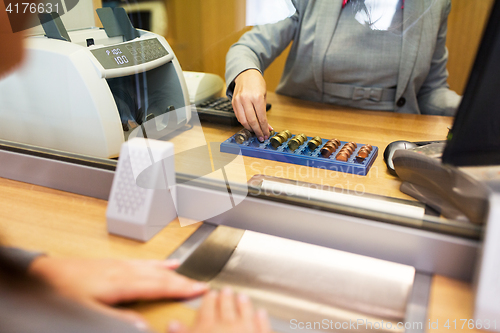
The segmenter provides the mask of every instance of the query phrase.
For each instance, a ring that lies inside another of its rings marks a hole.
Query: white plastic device
[[[108,232],[129,238],[145,241],[150,239],[177,216],[176,207],[176,195],[173,144],[169,142],[140,138],[134,138],[123,144],[120,153],[120,157],[114,177],[106,213]]]
[[[132,100],[140,100],[145,104],[156,98],[162,99],[157,109],[167,113],[175,112],[175,117],[169,117],[170,121],[175,120],[176,124],[169,124],[169,129],[184,126],[192,117],[187,89],[180,65],[165,38],[153,33],[139,30],[139,37],[125,42],[123,36],[108,37],[106,31],[92,26],[81,28],[67,32],[72,42],[47,37],[42,34],[27,37],[25,41],[26,55],[23,67],[0,80],[0,139],[12,141],[102,158],[111,158],[119,155],[121,145],[125,142],[128,133],[123,127],[118,105],[110,83],[119,80],[127,81],[131,76],[136,78],[135,84],[149,87],[145,97],[132,96]],[[127,59],[126,64],[113,64],[113,56],[122,56],[127,52],[132,56],[138,51],[145,50],[144,58]],[[92,1],[84,0],[67,15],[77,16],[80,5],[87,17],[88,5],[92,13]],[[152,46],[162,49],[163,54],[149,58]],[[144,116],[150,115],[149,107],[145,107]],[[158,131],[167,124],[158,124]],[[42,28],[38,27],[29,33],[37,32]],[[60,17],[66,23],[66,14]],[[91,15],[91,22],[87,24],[95,24]],[[141,89],[129,89],[135,91]]]
[[[480,328],[492,331],[500,332],[500,235],[500,183],[495,186],[492,186],[494,190],[489,199],[489,212],[486,224],[485,234],[482,249],[481,257],[478,268],[475,284],[476,293],[475,297],[474,328]]]
[[[189,94],[189,99],[191,104],[198,104],[213,97],[220,97],[221,93],[224,88],[224,83],[223,79],[219,76],[215,74],[199,72],[184,71],[183,72]]]

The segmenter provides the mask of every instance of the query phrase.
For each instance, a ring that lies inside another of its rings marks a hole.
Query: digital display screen
[[[109,46],[102,48],[90,50],[105,69],[113,69],[132,66],[152,61],[163,57],[169,54],[168,52],[158,40],[155,38],[146,40],[136,41]]]
[[[125,55],[123,53],[120,48],[114,48],[110,50],[105,50],[106,54],[114,59],[117,65],[123,65],[129,63],[129,58]]]

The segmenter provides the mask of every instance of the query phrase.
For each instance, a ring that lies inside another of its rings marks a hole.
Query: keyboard
[[[233,126],[239,125],[239,123],[234,112],[231,101],[226,97],[220,97],[216,98],[213,98],[196,105],[196,110],[201,121],[205,121],[219,123],[227,124]],[[271,104],[267,103],[266,106],[266,112],[271,108]]]

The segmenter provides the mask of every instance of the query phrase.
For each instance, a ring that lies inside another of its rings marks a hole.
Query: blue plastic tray
[[[337,161],[335,158],[342,147],[348,142],[342,141],[338,149],[327,158],[325,158],[320,154],[320,150],[328,140],[323,138],[322,144],[313,151],[310,150],[306,143],[313,138],[309,136],[307,141],[293,152],[288,147],[288,143],[291,139],[275,149],[270,143],[269,139],[260,144],[255,136],[241,144],[237,144],[233,136],[221,143],[220,148],[221,152],[236,154],[240,153],[245,156],[253,157],[318,168],[360,175],[366,175],[374,162],[378,154],[378,147],[374,146],[372,151],[368,157],[363,160],[356,158],[357,153],[364,144],[357,143],[357,147],[347,162]]]

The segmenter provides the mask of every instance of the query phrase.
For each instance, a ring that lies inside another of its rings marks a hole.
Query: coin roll
[[[354,150],[351,146],[347,145],[343,145],[345,146],[341,149],[341,152],[344,151],[350,156],[353,152]]]
[[[289,139],[292,135],[290,131],[289,130],[285,130],[280,132],[271,138],[270,141],[271,145],[275,148],[277,148]]]
[[[325,158],[329,158],[327,157],[331,156],[332,152],[330,149],[326,148],[322,148],[320,151],[321,155]]]
[[[351,141],[351,142],[348,143],[355,148],[357,148],[357,144],[356,143]]]
[[[307,136],[304,136],[306,135],[302,133],[297,135],[294,138],[295,140],[301,144],[302,144],[307,140]]]
[[[300,143],[295,139],[291,139],[293,140],[290,140],[288,144],[288,148],[292,151],[295,151],[300,145]]]
[[[371,152],[372,151],[366,148],[367,147],[362,147],[359,151],[366,151],[369,155]]]
[[[242,144],[244,142],[248,140],[252,137],[252,133],[248,130],[247,129],[243,129],[238,132],[237,132],[235,136],[235,140],[238,144]]]
[[[339,154],[337,154],[336,159],[337,160],[347,162],[347,161],[349,157],[345,152],[339,152]]]
[[[301,142],[300,138],[293,138],[288,142],[288,146],[291,151],[295,151],[301,144]]]
[[[333,142],[328,142],[322,147],[327,149],[333,153],[334,152],[338,149],[338,146]]]
[[[271,145],[275,148],[278,148],[283,142],[283,137],[278,134],[277,134],[271,138],[270,141]]]
[[[290,150],[294,151],[304,143],[307,139],[306,135],[302,133],[297,135],[294,138],[289,141],[288,146],[290,149]]]
[[[322,144],[322,139],[318,136],[316,136],[308,142],[308,146],[311,151],[315,150],[316,148]]]
[[[325,143],[324,147],[332,147],[334,152],[335,151],[338,149],[338,145],[336,145],[336,143],[331,141],[327,141],[329,142]]]
[[[367,150],[360,150],[357,155],[357,159],[358,158],[364,159],[368,157],[369,153]]]
[[[328,140],[334,142],[338,148],[341,144],[340,140],[339,140],[335,138],[335,139]]]
[[[373,147],[371,145],[367,144],[365,145],[361,148],[365,148],[368,149],[369,153],[370,151],[370,154],[373,149]]]
[[[356,148],[352,143],[347,143],[343,146],[346,147],[348,147],[352,149],[353,151],[357,149]]]
[[[338,148],[339,146],[339,145],[336,141],[332,140],[328,140],[326,144],[332,145]]]
[[[278,134],[274,136],[270,139],[270,141],[271,145],[275,148],[278,148],[284,141],[283,137]]]
[[[337,148],[333,145],[328,145],[324,144],[326,145],[321,148],[320,152],[323,157],[328,158],[336,149]]]

